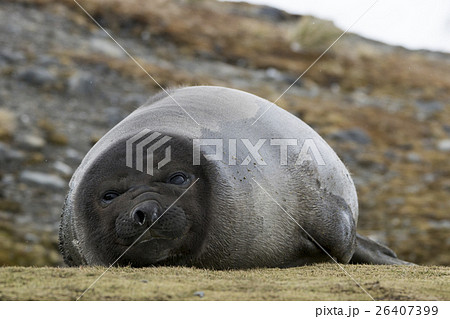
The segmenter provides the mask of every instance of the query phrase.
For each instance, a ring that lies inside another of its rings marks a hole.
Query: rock
[[[14,175],[10,174],[5,174],[1,180],[1,182],[5,185],[12,185],[16,182],[15,181]]]
[[[346,142],[352,142],[363,145],[367,145],[367,144],[371,143],[371,139],[367,133],[361,129],[359,128],[355,128],[351,129],[338,131],[332,134],[331,133],[331,137],[339,141]]]
[[[445,180],[442,184],[442,189],[445,191],[450,193],[450,182],[449,180]]]
[[[276,80],[277,81],[283,81],[284,78],[282,73],[278,70],[272,67],[271,67],[267,69],[266,70],[266,76],[270,79]]]
[[[304,96],[310,98],[314,98],[318,97],[321,93],[321,90],[319,86],[310,86],[308,89],[304,90],[302,90]]]
[[[437,175],[434,173],[427,173],[423,175],[422,178],[423,181],[428,184],[435,182],[437,179]]]
[[[449,135],[450,135],[450,125],[448,124],[444,124],[443,127],[444,131]]]
[[[416,153],[411,152],[406,155],[406,157],[407,161],[413,163],[418,163],[422,162],[422,158],[421,155]]]
[[[442,102],[436,101],[425,101],[419,100],[415,103],[418,110],[417,116],[416,114],[417,119],[422,121],[430,118],[439,112],[443,110],[444,106]]]
[[[385,158],[390,160],[393,161],[397,159],[398,157],[396,153],[397,152],[393,152],[395,151],[388,149],[390,150],[388,150],[384,152],[384,156]]]
[[[409,143],[404,143],[406,144],[401,144],[397,145],[397,148],[400,150],[408,151],[414,149],[413,144]]]
[[[377,161],[367,157],[368,156],[360,156],[358,154],[356,160],[360,167],[375,172],[383,173],[387,171],[387,166],[382,163],[378,162]]]
[[[31,119],[29,115],[25,114],[20,114],[19,117],[20,122],[26,125],[29,125],[31,123]]]
[[[118,107],[109,107],[105,109],[105,113],[109,126],[112,127],[119,123],[122,120],[128,115]]]
[[[36,243],[38,243],[40,240],[40,238],[34,234],[30,233],[26,233],[24,237],[27,242]]]
[[[151,33],[147,31],[143,31],[142,33],[141,31],[140,37],[141,35],[141,40],[145,42],[148,42],[151,38]]]
[[[193,295],[195,296],[199,296],[197,297],[203,298],[205,294],[204,293],[203,291],[196,291],[196,293],[195,291]]]
[[[59,61],[57,58],[49,55],[42,55],[41,57],[40,55],[35,63],[41,66],[46,67],[53,65],[58,65]]]
[[[60,161],[58,161],[53,164],[53,166],[54,168],[61,173],[67,176],[71,175],[73,173],[73,169],[68,165]]]
[[[14,63],[22,61],[24,61],[26,58],[23,52],[19,51],[14,51],[10,49],[5,48],[5,49],[0,50],[0,62],[3,61],[7,63]]]
[[[332,83],[330,86],[330,91],[334,94],[338,95],[341,91],[341,86],[337,83]]]
[[[405,192],[411,194],[415,194],[421,192],[423,189],[423,184],[411,184],[413,185],[406,186],[404,189]]]
[[[236,5],[231,5],[229,13],[235,16],[238,15],[240,16],[249,17],[253,19],[269,21],[273,23],[286,22],[290,21],[295,23],[302,16],[295,14],[289,13],[280,9],[275,8],[268,5],[255,5],[257,6],[240,5],[239,3]]]
[[[71,160],[76,162],[80,162],[83,158],[83,155],[81,153],[74,149],[69,148],[67,149],[66,150],[66,154],[67,158]]]
[[[303,85],[301,80],[297,80],[297,77],[291,76],[281,72],[278,70],[274,68],[270,67],[271,68],[266,69],[265,74],[267,78],[276,81],[282,81],[291,84],[297,81],[296,83],[296,87],[299,87],[303,86]]]
[[[356,89],[351,95],[350,97],[353,102],[359,106],[366,106],[370,105],[372,101],[370,97],[364,89]]]
[[[142,105],[147,101],[149,97],[144,95],[138,94],[127,94],[127,95],[123,97],[121,95],[120,104],[125,108],[132,108],[133,110]]]
[[[67,183],[60,177],[56,175],[33,171],[26,170],[21,173],[20,177],[21,181],[26,183],[33,184],[39,186],[46,187],[57,190],[58,189],[64,189]]]
[[[21,147],[22,148],[26,150],[38,150],[42,149],[45,145],[46,144],[45,140],[41,137],[36,135],[30,135],[26,134],[28,135],[23,135],[18,137],[16,140],[17,142]]]
[[[25,156],[23,152],[16,150],[13,149],[4,143],[0,142],[0,162],[11,161],[20,161],[24,160]]]
[[[424,138],[421,140],[422,146],[424,150],[435,150],[436,148],[436,140],[434,138],[430,137],[426,138]],[[413,149],[413,147],[410,148]]]
[[[406,200],[402,197],[391,197],[386,200],[386,203],[389,208],[390,207],[395,206],[399,206],[404,205],[405,201]]]
[[[299,15],[289,14],[288,12],[269,6],[265,6],[265,5],[260,7],[258,14],[263,18],[264,18],[273,22],[280,22],[292,20],[293,21],[297,20],[300,16]]]
[[[296,53],[302,52],[301,51],[301,45],[297,42],[292,42],[290,45],[291,52],[292,51]]]
[[[446,219],[438,221],[433,220],[429,220],[428,225],[429,223],[430,227],[437,229],[450,229],[450,220],[444,220]]]
[[[56,76],[46,69],[41,67],[34,67],[34,68],[23,70],[18,73],[17,76],[18,79],[32,85],[41,87],[42,86],[50,86],[54,84],[57,80]]]
[[[94,76],[86,72],[81,72],[79,71],[70,76],[67,82],[68,92],[74,95],[84,95],[91,96],[95,91],[95,80]]]
[[[119,46],[110,39],[108,37],[107,39],[101,38],[94,38],[90,40],[90,46],[93,50],[111,57],[117,58],[121,58],[125,56],[125,52],[121,50]]]
[[[437,147],[439,151],[448,152],[450,152],[450,139],[443,139],[438,142]]]

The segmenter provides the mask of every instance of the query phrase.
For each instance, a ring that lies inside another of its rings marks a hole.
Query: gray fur
[[[67,265],[107,265],[114,261],[148,225],[133,225],[133,211],[150,201],[157,202],[161,210],[170,209],[118,263],[136,266],[159,265],[183,265],[214,268],[285,267],[332,260],[322,250],[317,243],[339,262],[402,263],[389,250],[361,236],[356,237],[358,210],[357,196],[353,182],[346,168],[332,149],[312,128],[291,114],[265,100],[245,92],[221,87],[187,87],[169,91],[173,98],[160,94],[135,111],[105,135],[89,152],[72,178],[62,218],[60,233],[61,250]],[[229,151],[224,147],[223,161],[208,161],[202,156],[200,166],[192,166],[192,139],[224,139],[225,147],[228,140],[248,138],[254,146],[259,139],[291,138],[300,140],[313,139],[326,165],[320,166],[314,161],[306,161],[299,165],[292,165],[300,152],[301,145],[290,148],[289,165],[279,165],[279,147],[262,147],[259,152],[268,165],[255,165],[254,159],[247,165],[239,165],[248,153],[241,143],[237,144],[237,165],[228,165]],[[173,137],[172,161],[151,176],[125,166],[125,141],[145,128]],[[167,184],[168,174],[178,170],[186,171],[191,183],[198,177],[198,182],[174,206],[169,207],[186,188]],[[118,189],[122,194],[109,205],[100,204],[101,194],[109,189]],[[295,223],[277,206],[278,202],[305,231]],[[251,125],[268,107],[272,107],[255,125]],[[178,102],[200,125],[196,124],[174,101]],[[275,203],[253,180],[260,184],[274,198]]]

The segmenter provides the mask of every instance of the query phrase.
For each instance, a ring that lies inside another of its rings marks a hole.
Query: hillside
[[[159,90],[156,84],[70,0],[55,1],[45,0],[8,0],[0,2],[0,240],[2,244],[0,264],[14,266],[57,266],[63,264],[56,248],[60,212],[71,175],[92,145],[108,130]],[[410,51],[350,35],[345,36],[276,103],[301,118],[319,132],[336,151],[352,173],[358,192],[360,207],[359,231],[391,247],[403,259],[425,265],[450,266],[450,55],[423,51]],[[250,92],[274,102],[340,33],[333,25],[308,17],[294,16],[272,8],[236,3],[219,3],[211,0],[195,1],[181,0],[159,1],[79,0],[82,4],[138,61],[164,87],[202,84],[227,86]],[[20,298],[12,293],[2,292],[2,298]],[[61,274],[75,275],[72,270],[61,270]],[[73,295],[60,295],[54,299],[73,298]],[[4,268],[2,274],[15,268]],[[432,299],[441,297],[431,292]],[[417,298],[427,298],[417,292]]]

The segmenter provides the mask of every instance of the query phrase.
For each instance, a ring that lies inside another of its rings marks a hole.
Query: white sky
[[[400,45],[412,49],[427,49],[435,51],[450,52],[450,0],[377,0],[331,0],[239,0],[251,3],[264,4],[279,8],[292,13],[305,14],[310,14],[320,18],[332,20],[339,27],[344,30],[354,23],[375,1],[376,3],[358,23],[348,31],[376,40],[395,45]]]

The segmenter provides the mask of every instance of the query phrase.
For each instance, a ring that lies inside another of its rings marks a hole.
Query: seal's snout
[[[130,240],[142,234],[143,230],[147,227],[151,226],[161,217],[163,212],[162,208],[159,203],[153,200],[148,200],[138,204],[129,213],[120,214],[117,218],[115,222],[116,233],[119,238],[124,239]]]
[[[146,219],[146,214],[142,210],[138,210],[133,213],[133,218],[135,222],[136,223],[140,226],[141,226],[145,223]]]
[[[153,201],[147,201],[137,206],[133,211],[131,215],[133,220],[137,225],[142,226],[148,221],[152,224],[153,223],[161,216],[162,212],[162,210],[160,206],[157,202]]]

